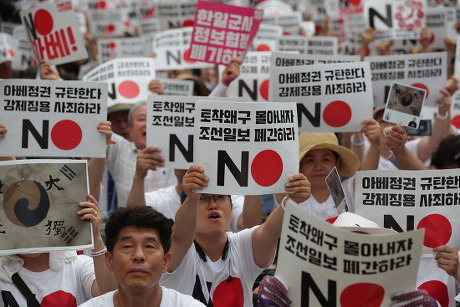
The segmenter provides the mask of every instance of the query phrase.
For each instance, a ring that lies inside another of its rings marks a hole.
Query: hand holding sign
[[[39,64],[40,75],[40,79],[45,80],[61,80],[59,73],[56,68],[49,63],[46,62],[42,60]]]
[[[196,165],[192,165],[187,171],[182,180],[182,188],[186,194],[189,200],[195,202],[199,200],[201,193],[198,191],[198,193],[195,192],[196,190],[201,190],[208,185],[209,178],[204,173],[204,168]]]
[[[285,185],[286,192],[289,192],[288,197],[297,203],[301,203],[305,201],[310,197],[311,193],[311,185],[307,178],[302,173],[298,173],[293,175],[289,177],[289,181]]]

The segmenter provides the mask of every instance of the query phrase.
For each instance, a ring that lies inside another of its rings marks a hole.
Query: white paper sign
[[[153,36],[141,36],[139,37],[120,38],[106,39],[98,39],[97,43],[98,45],[98,59],[99,63],[103,63],[109,60],[117,58],[140,57],[148,57],[152,52],[152,46]]]
[[[39,157],[106,157],[106,145],[105,136],[97,132],[97,124],[107,119],[107,85],[99,82],[65,81],[34,80],[26,79],[5,79],[0,81],[0,123],[3,123],[8,130],[5,137],[0,140],[0,156]]]
[[[457,250],[460,248],[460,231],[459,226],[460,219],[457,213],[460,193],[460,177],[458,169],[446,169],[442,170],[412,171],[401,170],[397,171],[361,171],[356,173],[355,209],[356,213],[374,221],[382,227],[391,228],[397,231],[407,231],[421,228],[425,228],[424,253],[432,253],[432,248],[446,244]]]
[[[86,220],[82,222],[76,212],[82,210],[78,203],[87,200],[88,187],[87,168],[87,161],[65,160],[19,160],[0,162],[0,186],[1,190],[0,197],[0,238],[0,254],[13,254],[45,252],[56,250],[79,250],[93,247],[91,223]]]
[[[30,43],[31,43],[37,59],[41,59],[56,65],[88,58],[83,37],[78,28],[77,20],[73,11],[71,1],[65,1],[63,2],[46,4],[20,11],[21,20],[26,29]]]
[[[406,290],[414,290],[416,285],[416,278],[420,260],[423,231],[415,231],[406,233],[390,235],[368,235],[355,233],[335,227],[311,214],[289,199],[286,206],[280,242],[277,269],[275,274],[287,287],[288,291],[287,295],[292,301],[291,306],[390,306],[392,294]]]
[[[0,63],[2,63],[8,61],[13,61],[15,57],[18,42],[17,41],[12,35],[5,33],[0,33]]]
[[[359,56],[354,56],[338,55],[333,57],[321,55],[311,55],[299,54],[280,52],[272,52],[271,61],[271,67],[277,67],[298,66],[320,64],[342,63],[351,62],[359,62]]]
[[[164,2],[157,5],[157,17],[160,22],[160,26],[163,31],[177,28],[188,27],[193,26],[195,17],[197,2],[196,0],[185,2],[168,3]]]
[[[298,173],[298,136],[296,107],[294,103],[225,102],[217,101],[198,101],[196,105],[193,156],[194,164],[202,166],[210,179],[203,193],[228,194],[257,195],[271,193],[285,192],[285,183],[289,181],[289,176]]]
[[[354,63],[348,63],[326,64],[286,67],[272,68],[270,79],[270,101],[296,101],[299,115],[299,130],[307,132],[346,132],[359,131],[362,127],[360,123],[363,119],[371,117],[373,106],[371,76],[368,62],[358,62]]]
[[[460,91],[456,91],[452,97],[451,114],[451,123],[455,128],[460,130]]]
[[[283,34],[290,35],[299,35],[299,28],[300,24],[303,20],[301,13],[297,11],[289,14],[277,15],[263,15],[262,23],[281,26],[283,30]]]
[[[445,87],[445,83],[447,78],[446,52],[431,53],[384,56],[375,56],[367,57],[365,61],[369,61],[372,74],[372,85],[375,96],[375,106],[383,106],[392,81],[405,84],[427,90],[425,106],[435,106],[435,101],[443,96],[439,90]]]
[[[266,24],[260,24],[258,31],[253,41],[252,46],[253,51],[271,51],[276,50],[277,46],[277,38],[283,35],[281,26]]]
[[[163,87],[164,91],[163,95],[184,96],[191,96],[193,95],[194,85],[194,81],[190,80],[185,80],[165,79],[159,79],[159,81]]]
[[[123,36],[126,32],[130,31],[131,25],[129,18],[129,10],[126,8],[120,8],[114,11],[92,10],[88,11],[88,20],[89,30],[91,34],[95,37],[119,37]]]
[[[14,29],[14,33],[13,35],[17,41],[17,45],[15,51],[15,55],[13,60],[11,64],[12,69],[25,70],[31,66],[35,67],[39,66],[36,60],[33,52],[32,47],[29,41],[24,27],[21,26]]]
[[[326,55],[333,56],[337,54],[338,46],[338,40],[336,37],[322,36],[309,37],[303,36],[283,36],[278,38],[277,43],[277,51],[288,52],[299,52],[300,54],[317,55]]]

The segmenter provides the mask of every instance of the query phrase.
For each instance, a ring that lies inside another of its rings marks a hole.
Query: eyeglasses
[[[207,200],[209,205],[210,202],[212,198],[216,204],[222,204],[226,202],[229,198],[229,196],[227,195],[215,195],[201,194],[200,199],[200,201],[205,200]]]

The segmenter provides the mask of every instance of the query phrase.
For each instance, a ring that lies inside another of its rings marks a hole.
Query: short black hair
[[[171,236],[173,220],[169,219],[159,212],[148,206],[142,206],[144,207],[121,208],[117,209],[110,217],[105,227],[106,245],[107,250],[112,253],[115,245],[117,241],[120,230],[126,227],[131,226],[143,229],[153,229],[157,231],[162,246],[165,253],[169,252],[171,244]]]
[[[460,168],[460,160],[458,155],[460,152],[460,135],[450,135],[442,140],[436,152],[433,153],[431,163],[434,166],[438,169],[445,169],[455,164]]]

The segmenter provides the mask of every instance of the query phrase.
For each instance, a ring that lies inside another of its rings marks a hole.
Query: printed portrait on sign
[[[23,159],[23,161],[6,162],[0,163],[0,254],[40,251],[47,251],[61,249],[77,249],[91,244],[91,227],[89,221],[81,221],[77,213],[80,209],[78,203],[87,200],[87,185],[86,162],[78,162],[70,160],[35,160],[31,162]]]

